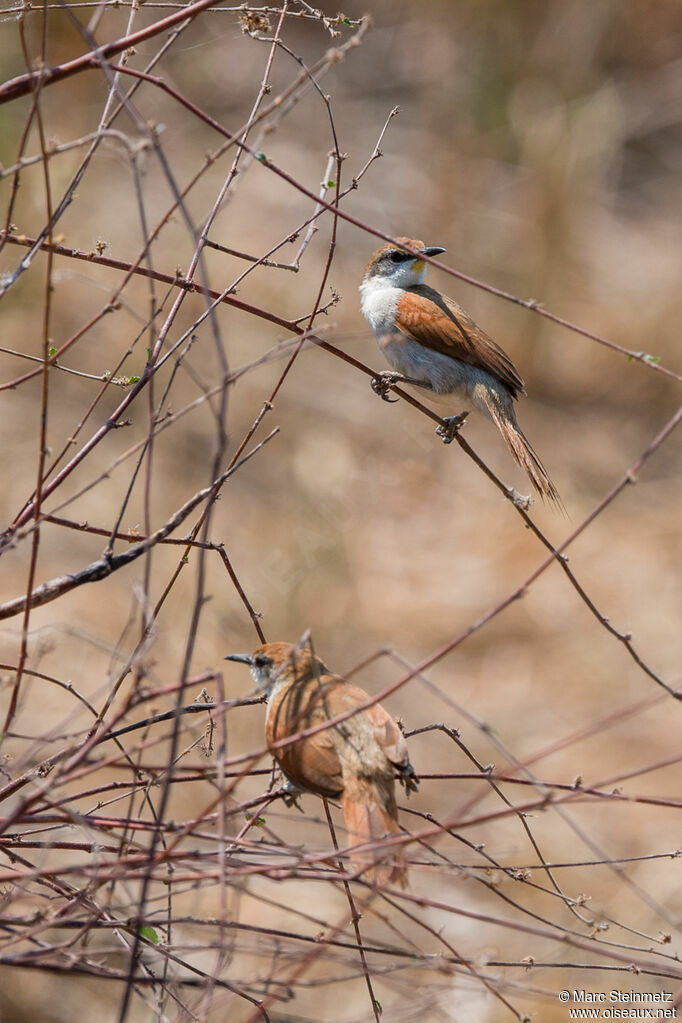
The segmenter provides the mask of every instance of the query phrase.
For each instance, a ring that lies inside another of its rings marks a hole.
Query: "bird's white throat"
[[[374,276],[365,278],[359,287],[361,298],[361,309],[374,331],[381,331],[393,326],[399,303],[405,289],[391,283],[382,276]]]

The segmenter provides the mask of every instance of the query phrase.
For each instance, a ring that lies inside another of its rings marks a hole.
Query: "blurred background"
[[[637,460],[680,406],[680,382],[656,366],[680,372],[679,325],[682,320],[682,11],[672,0],[350,2],[343,9],[322,3],[329,24],[292,2],[267,80],[266,106],[310,67],[357,32],[356,20],[369,11],[372,29],[320,78],[342,154],[342,190],[369,160],[392,107],[381,153],[341,205],[354,218],[384,232],[447,247],[443,260],[464,274],[521,297],[653,361],[646,365],[431,267],[428,281],[457,299],[508,352],[527,384],[518,416],[563,497],[567,518],[535,503],[530,514],[556,546],[581,524]],[[410,808],[462,824],[461,835],[505,866],[528,867],[541,890],[510,878],[452,835],[415,854],[411,890],[445,908],[409,906],[411,921],[380,900],[364,911],[365,939],[428,955],[446,954],[438,933],[523,1014],[547,1021],[568,1019],[556,993],[563,987],[678,991],[682,886],[680,875],[679,740],[682,709],[599,623],[556,565],[502,612],[384,704],[410,730],[445,721],[482,765],[553,783],[617,790],[625,799],[577,799],[534,816],[528,824],[547,863],[588,863],[556,870],[562,892],[587,898],[580,921],[554,892],[520,819],[503,811],[501,799],[482,778],[452,778],[477,769],[445,733],[431,731],[410,740],[411,759],[424,781]],[[209,540],[222,543],[269,640],[295,640],[310,627],[319,655],[342,674],[384,649],[415,666],[454,640],[524,584],[547,551],[459,446],[443,447],[430,421],[404,402],[382,404],[357,369],[310,345],[299,355],[253,441],[279,426],[280,433],[230,479],[212,513]],[[226,463],[236,451],[281,374],[291,346],[250,367],[291,335],[282,327],[225,305],[200,324],[205,302],[193,294],[172,323],[164,351],[189,331],[194,340],[178,365],[172,356],[114,429],[49,498],[43,511],[110,531],[132,486],[119,529],[146,534],[211,480],[218,441],[219,345],[231,370],[251,367],[227,388]],[[187,273],[196,240],[234,160],[233,148],[206,166],[222,139],[158,88],[145,84],[102,139],[54,233],[64,245],[129,262],[200,170],[196,186],[158,232],[147,259],[156,271]],[[680,434],[673,433],[614,502],[570,545],[569,565],[602,615],[631,640],[645,664],[672,687],[681,686]],[[27,668],[74,685],[99,711],[139,641],[141,627],[175,572],[181,549],[156,547],[151,556],[30,614]],[[173,288],[133,277],[116,308],[83,335],[49,373],[48,459],[78,451],[128,392],[112,383],[95,404],[103,374],[139,376],[174,298]],[[223,671],[227,699],[250,692],[248,672],[221,659],[258,645],[254,626],[216,551],[204,558],[206,601],[194,626],[198,553],[190,555],[114,703],[114,711],[137,685],[159,693],[154,710],[173,705],[160,691],[179,682],[189,636],[195,638],[188,674]],[[246,123],[263,80],[279,13],[205,12],[173,41],[152,72],[234,133]],[[217,244],[257,258],[294,233],[272,258],[289,263],[301,246],[313,201],[245,155],[208,234]],[[377,996],[390,1020],[501,1020],[514,1018],[467,969],[378,955],[371,961]],[[179,955],[237,986],[289,975],[309,947],[235,931],[218,967],[206,920],[220,914],[219,884],[209,880],[179,889],[175,911],[204,920],[174,930]],[[328,883],[255,877],[227,882],[230,920],[313,935],[349,913],[343,891]],[[320,92],[306,85],[250,131],[248,143],[317,194],[335,141]],[[93,719],[68,691],[44,678],[24,677],[17,715],[3,745],[3,773],[13,778],[83,735]],[[358,307],[361,270],[379,240],[341,220],[323,302],[339,298],[314,324],[319,335],[377,371],[386,367]],[[0,1019],[66,1020],[85,1002],[100,1020],[119,1019],[120,985],[3,966]],[[36,488],[43,379],[39,376],[0,391],[1,523],[9,525]],[[43,162],[28,163],[13,194],[16,159],[40,156],[38,125],[29,96],[0,106],[2,220],[32,238],[47,224]],[[272,1020],[372,1020],[356,953],[336,951],[313,962],[270,1010]],[[332,230],[328,213],[302,255],[298,272],[259,265],[237,283],[237,298],[288,320],[309,315],[324,275]],[[1,385],[28,373],[42,355],[47,259],[40,253],[2,299]],[[48,335],[56,349],[98,314],[124,279],[121,270],[56,256]],[[148,2],[129,25],[131,8],[120,2],[97,9],[81,3],[49,11],[46,62],[54,66],[91,48],[76,27],[89,25],[100,45],[173,13]],[[97,131],[110,92],[106,75],[90,71],[44,89],[39,105],[47,147],[57,148]],[[34,584],[80,569],[100,556],[106,539],[48,523],[42,527]],[[133,1000],[129,1018],[248,1020],[253,1007],[218,989],[158,1005],[150,990]],[[266,819],[281,843],[318,851],[330,845],[320,800],[303,796],[303,815],[276,802]],[[20,33],[33,60],[40,52],[40,12],[21,15],[5,0],[0,59],[6,78],[25,72]],[[492,425],[470,416],[463,435],[497,475],[526,494],[527,486]],[[1,601],[26,592],[32,545],[28,529],[2,554]],[[262,746],[263,707],[228,714],[228,757]],[[50,157],[52,205],[63,197],[87,150],[87,141]],[[218,292],[235,282],[249,265],[239,256],[206,249],[205,279]],[[214,783],[175,785],[167,815],[183,822],[214,797]],[[21,618],[2,622],[3,704],[8,703],[21,645]],[[404,676],[405,667],[386,654],[352,677],[373,694]],[[156,437],[134,477],[139,451],[118,459],[148,436],[150,416],[179,412],[197,403]],[[604,974],[598,964],[626,968],[646,949],[662,975]],[[133,913],[137,890],[132,880],[109,893],[111,912]],[[262,794],[267,775],[241,778],[226,806]],[[145,68],[166,39],[162,35],[136,45],[130,66]],[[502,791],[519,806],[555,789],[509,784]],[[0,251],[0,275],[12,274],[26,250],[10,243]],[[98,953],[108,965],[126,968],[122,948],[109,934]],[[85,856],[41,849],[32,864],[82,863]],[[45,894],[26,885],[11,911],[26,915]],[[206,753],[187,750],[180,770],[207,770]],[[550,937],[553,927],[589,943],[569,951]],[[140,128],[153,122],[168,172]],[[205,723],[187,723],[182,748],[200,739]],[[151,811],[137,798],[126,811],[148,820]],[[123,779],[121,765],[104,765],[101,779]],[[645,857],[614,870],[595,861]],[[95,806],[94,797],[72,801],[73,815]],[[152,748],[151,764],[164,765],[164,744]],[[425,820],[402,814],[404,826],[417,830]],[[229,836],[241,830],[242,816],[225,824]]]

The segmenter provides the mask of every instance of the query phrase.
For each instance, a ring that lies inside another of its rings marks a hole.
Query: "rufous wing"
[[[324,730],[271,751],[287,777],[302,788],[330,798],[338,796],[344,785],[341,763],[329,732]],[[325,711],[324,687],[319,687],[314,680],[299,686],[293,686],[273,698],[266,721],[266,741],[269,746],[276,742],[319,724],[333,715]]]
[[[485,370],[500,379],[509,389],[515,398],[524,393],[523,381],[509,357],[473,320],[458,304],[427,285],[413,285],[405,290],[398,305],[395,320],[396,326],[409,337],[425,347]]]
[[[399,767],[409,763],[407,744],[395,720],[380,704],[373,704],[364,711],[370,721],[376,741],[390,763]],[[352,685],[348,685],[358,703],[367,703],[368,697],[365,692]]]

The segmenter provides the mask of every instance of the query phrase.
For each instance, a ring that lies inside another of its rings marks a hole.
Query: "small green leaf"
[[[352,23],[351,19],[345,16],[341,17],[341,21],[344,25],[351,26],[352,28]]]
[[[380,1002],[375,998],[373,1000],[375,1008],[379,1016],[383,1014],[383,1008]]]
[[[254,154],[254,158],[263,164],[267,164],[268,159],[265,153],[259,151]]]
[[[53,356],[57,354],[57,349],[54,347],[50,347],[48,351],[49,357]]]
[[[647,354],[643,357],[645,361],[651,363],[656,364],[660,362],[660,357],[653,355]]]
[[[337,183],[333,180],[328,180],[326,183],[326,187],[329,188],[335,188]]]
[[[142,926],[139,932],[140,936],[150,941],[155,944],[159,944],[159,939],[158,935],[156,931],[153,927],[149,926]]]
[[[140,375],[133,375],[128,378],[128,384],[134,384],[140,381]]]

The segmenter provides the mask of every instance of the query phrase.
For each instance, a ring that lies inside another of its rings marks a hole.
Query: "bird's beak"
[[[253,662],[251,656],[246,654],[233,654],[229,655],[226,655],[224,659],[236,662],[247,664],[248,666],[252,666]]]
[[[438,255],[447,251],[445,248],[437,246],[432,246],[430,247],[424,247],[422,250],[425,255],[431,257]]]

